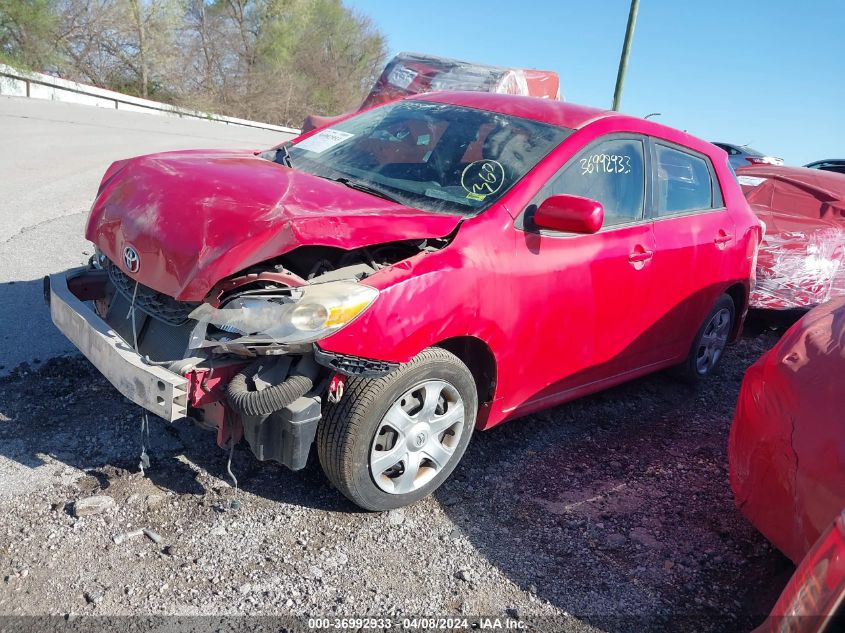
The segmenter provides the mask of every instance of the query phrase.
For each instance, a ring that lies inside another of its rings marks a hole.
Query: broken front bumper
[[[186,417],[188,381],[183,377],[158,366],[148,364],[143,358],[81,299],[70,290],[68,282],[91,272],[89,268],[83,267],[48,276],[45,280],[45,298],[49,304],[52,320],[57,327],[110,382],[121,394],[150,412],[170,422]]]

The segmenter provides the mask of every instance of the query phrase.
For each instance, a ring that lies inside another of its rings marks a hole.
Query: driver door
[[[522,350],[524,378],[515,399],[518,409],[536,409],[601,388],[603,383],[654,362],[653,345],[661,337],[653,307],[656,291],[651,262],[656,248],[652,224],[645,210],[651,198],[650,160],[645,139],[637,135],[616,134],[598,139],[576,155],[552,178],[517,222],[525,238],[517,241],[517,261],[529,291],[535,293],[537,308],[524,315],[523,327],[533,332],[531,348]],[[541,229],[532,223],[533,210],[547,197],[557,194],[571,194],[598,200],[604,207],[606,220],[598,233],[590,235],[575,235]]]

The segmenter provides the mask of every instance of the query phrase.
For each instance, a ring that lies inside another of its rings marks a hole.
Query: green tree
[[[55,62],[54,46],[58,24],[58,17],[54,9],[54,3],[49,0],[0,0],[0,60],[31,70],[45,70]]]

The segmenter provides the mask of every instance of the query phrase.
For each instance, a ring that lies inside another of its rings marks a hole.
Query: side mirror
[[[604,213],[602,204],[594,200],[578,196],[561,194],[549,197],[539,205],[534,215],[533,221],[539,228],[571,233],[590,234],[597,232],[603,224]]]

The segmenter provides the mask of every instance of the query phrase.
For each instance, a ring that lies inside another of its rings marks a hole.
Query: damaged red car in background
[[[743,381],[729,439],[728,453],[731,485],[740,510],[759,531],[796,564],[802,563],[773,614],[770,627],[761,630],[796,631],[843,630],[829,626],[827,616],[838,615],[840,627],[845,617],[845,527],[839,514],[845,506],[845,339],[845,298],[839,298],[813,309],[787,331],[774,347],[748,369]]]
[[[760,247],[757,269],[757,284],[751,296],[751,307],[766,310],[805,310],[835,297],[845,296],[845,175],[813,169],[768,165],[739,168],[736,173],[742,189],[753,211],[765,226],[764,237]]]
[[[471,63],[448,58],[412,53],[399,53],[386,66],[358,110],[362,111],[401,98],[433,91],[476,91],[537,97],[556,100],[560,99],[558,74],[553,71],[508,68]],[[304,121],[302,131],[306,132],[333,124],[349,114],[337,116],[308,115]]]
[[[448,91],[392,102],[262,153],[184,150],[116,162],[105,172],[85,232],[98,249],[89,267],[52,275],[45,281],[53,321],[123,395],[168,421],[188,416],[216,430],[221,447],[245,438],[257,458],[302,469],[313,442],[326,475],[350,500],[367,509],[390,509],[418,500],[437,488],[457,465],[475,428],[482,429],[675,364],[693,381],[711,374],[745,314],[761,230],[719,148],[668,127],[612,112],[529,97]]]
[[[845,504],[845,332],[845,298],[840,298],[813,309],[787,331],[782,338],[747,371],[743,381],[729,440],[729,458],[732,486],[738,506],[754,525],[779,549],[797,564]]]

